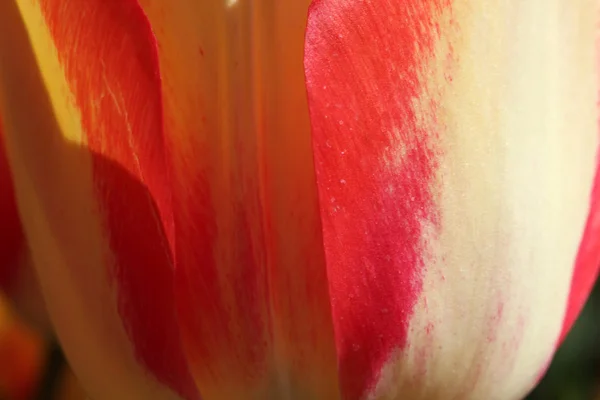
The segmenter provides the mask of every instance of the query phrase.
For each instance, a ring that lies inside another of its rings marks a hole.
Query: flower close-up
[[[93,400],[516,400],[524,398],[543,376],[555,352],[579,314],[595,282],[600,264],[600,182],[597,177],[600,2],[589,0],[0,0],[0,283],[7,288],[29,269],[38,283],[53,330],[82,386]]]

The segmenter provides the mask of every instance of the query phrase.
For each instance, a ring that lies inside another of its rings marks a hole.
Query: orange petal
[[[208,399],[268,398],[337,399],[337,373],[324,258],[315,184],[302,64],[302,52],[308,0],[294,1],[241,0],[225,1],[176,0],[167,3],[159,0],[143,0],[142,4],[157,36],[165,102],[165,119],[173,198],[177,290],[179,315],[192,372],[202,395]]]

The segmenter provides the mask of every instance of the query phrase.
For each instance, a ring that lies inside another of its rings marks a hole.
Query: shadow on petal
[[[157,380],[187,399],[199,398],[181,350],[173,298],[173,272],[163,226],[159,221],[154,200],[145,185],[112,160],[65,139],[57,122],[53,106],[36,62],[24,23],[14,1],[0,3],[0,94],[0,106],[5,121],[8,157],[14,172],[17,198],[46,301],[66,353],[78,375],[93,395],[103,398],[144,399],[174,399],[179,397],[147,377],[145,370],[151,371]],[[98,191],[105,192],[108,203],[98,204]],[[94,182],[88,181],[92,166]]]

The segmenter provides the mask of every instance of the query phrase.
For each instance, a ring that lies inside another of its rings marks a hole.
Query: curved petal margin
[[[576,290],[586,297],[589,285],[569,287],[588,214],[594,219],[598,202],[590,202],[598,149],[597,74],[594,52],[596,21],[595,0],[565,1],[389,0],[316,0],[311,7],[306,39],[305,63],[315,159],[342,394],[344,399],[518,399],[530,389],[551,355],[560,332],[570,290]],[[598,248],[588,242],[597,235],[592,231],[583,246],[591,252],[584,267],[596,275]]]
[[[339,397],[336,360],[314,173],[302,59],[308,0],[290,1],[252,0],[217,1],[185,0],[170,1],[141,0],[157,37],[165,102],[165,130],[168,168],[171,174],[173,209],[176,241],[175,249],[178,314],[190,367],[202,395],[208,399],[335,399]]]
[[[25,230],[50,313],[68,357],[82,382],[94,397],[116,399],[196,399],[197,394],[180,347],[173,296],[171,244],[173,239],[168,186],[164,172],[162,146],[162,104],[155,44],[148,23],[136,0],[75,2],[18,0],[0,2],[0,110],[4,118],[9,162],[14,172],[17,198]]]

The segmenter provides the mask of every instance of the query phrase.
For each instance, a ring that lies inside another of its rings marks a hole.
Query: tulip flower
[[[536,384],[579,311],[596,277],[600,253],[596,178],[598,138],[597,7],[594,0],[360,0],[171,0],[0,0],[0,113],[5,124],[6,150],[26,238],[53,323],[72,367],[93,399],[261,399],[331,400],[388,399],[520,399]]]

